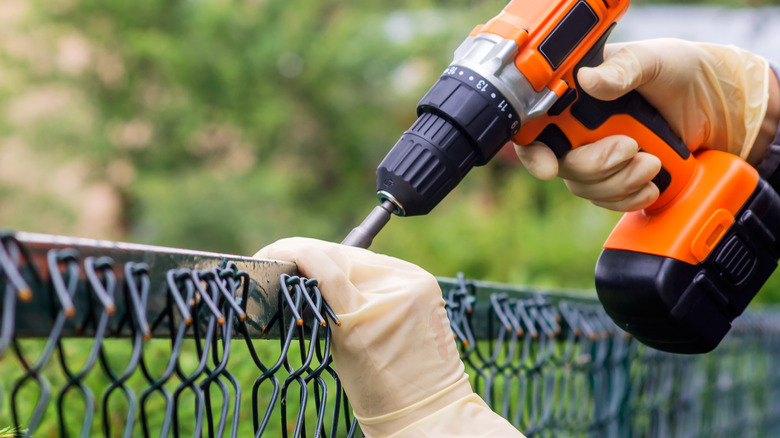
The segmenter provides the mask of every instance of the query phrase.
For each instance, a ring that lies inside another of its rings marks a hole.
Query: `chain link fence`
[[[0,235],[0,436],[205,436],[362,437],[330,359],[330,326],[339,322],[320,294],[316,280],[297,277],[294,265],[221,254],[23,233]],[[530,437],[661,437],[778,436],[780,423],[780,314],[771,310],[743,315],[721,346],[709,355],[694,356],[666,354],[642,346],[614,326],[594,298],[458,279],[439,279],[456,338],[474,388],[492,407]]]

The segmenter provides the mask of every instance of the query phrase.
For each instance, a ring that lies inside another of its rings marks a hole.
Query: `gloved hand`
[[[600,66],[579,69],[578,78],[583,91],[601,100],[613,100],[634,89],[655,107],[692,151],[701,148],[720,150],[735,154],[755,165],[760,161],[777,128],[777,115],[766,117],[770,91],[777,99],[777,82],[765,59],[737,47],[693,42],[675,39],[659,39],[636,42],[606,45],[605,60]],[[541,179],[550,179],[557,175],[563,178],[572,193],[590,200],[596,205],[619,211],[639,210],[652,203],[658,197],[658,189],[650,181],[660,169],[660,159],[640,151],[637,142],[627,136],[612,136],[570,151],[559,162],[548,148],[540,143],[516,147],[518,157],[531,174]]]
[[[472,391],[455,343],[446,313],[440,288],[432,275],[412,264],[363,249],[303,238],[292,238],[279,241],[259,251],[254,257],[295,262],[303,276],[317,279],[324,298],[341,320],[341,326],[332,326],[334,368],[338,372],[363,432],[369,437],[523,437],[521,433],[503,418],[496,414]]]

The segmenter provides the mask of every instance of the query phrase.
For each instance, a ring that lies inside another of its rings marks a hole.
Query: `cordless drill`
[[[617,133],[635,138],[643,151],[659,156],[663,167],[653,180],[661,196],[646,210],[624,214],[606,242],[595,269],[596,291],[604,307],[616,324],[650,347],[672,352],[703,353],[715,348],[776,267],[780,251],[780,198],[750,165],[733,155],[717,151],[691,152],[660,115],[639,93],[633,91],[614,101],[600,101],[581,91],[576,78],[579,67],[600,65],[607,36],[629,5],[629,0],[512,0],[497,17],[475,28],[454,53],[454,59],[417,106],[418,120],[404,133],[377,169],[377,191],[380,203],[342,243],[366,248],[392,215],[407,216],[428,214],[474,167],[486,164],[511,138],[519,145],[541,140],[559,157],[574,148]]]

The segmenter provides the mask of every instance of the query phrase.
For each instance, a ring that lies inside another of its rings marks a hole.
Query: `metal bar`
[[[125,267],[131,265],[146,267],[142,276],[148,280],[150,288],[144,316],[146,321],[153,322],[159,320],[172,299],[168,279],[169,274],[174,271],[185,277],[194,275],[193,284],[204,285],[209,271],[232,264],[238,270],[248,273],[248,283],[237,299],[246,314],[246,321],[250,336],[254,338],[278,338],[278,331],[271,329],[270,323],[276,312],[280,275],[295,275],[297,270],[294,264],[233,255],[155,246],[21,232],[13,234],[7,233],[0,237],[3,247],[10,247],[17,251],[15,269],[5,268],[6,287],[10,287],[17,271],[32,292],[20,291],[14,311],[16,322],[14,329],[17,337],[47,337],[51,331],[57,313],[63,305],[56,293],[65,286],[55,287],[66,277],[77,275],[77,283],[70,299],[74,306],[63,328],[62,337],[94,337],[95,325],[89,322],[96,319],[103,308],[110,313],[106,337],[131,337],[131,327],[122,321],[134,314],[130,307],[138,305],[127,292],[139,279],[128,278]],[[116,283],[113,299],[113,308],[105,309],[108,302],[105,296],[95,295],[97,280],[89,276],[98,260],[102,263],[102,272],[112,272]],[[173,324],[157,324],[149,334],[156,338],[170,338],[170,327],[175,327],[183,317],[180,312],[173,312]],[[197,299],[209,303],[208,294],[198,294]],[[52,266],[52,260],[58,260],[58,266]],[[206,324],[201,317],[200,324]]]

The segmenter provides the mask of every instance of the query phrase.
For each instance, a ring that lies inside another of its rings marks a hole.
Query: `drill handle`
[[[641,94],[634,90],[615,100],[605,101],[594,98],[583,91],[579,85],[576,74],[581,67],[600,65],[603,61],[604,46],[609,32],[608,30],[564,79],[574,86],[565,91],[545,115],[534,120],[521,129],[515,140],[520,144],[528,144],[532,138],[549,146],[559,158],[572,149],[608,136],[620,134],[634,138],[642,150],[658,157],[662,163],[662,168],[652,181],[658,186],[661,195],[649,209],[657,209],[669,203],[688,183],[696,166],[696,161],[686,144],[673,132],[668,123],[661,115]]]

